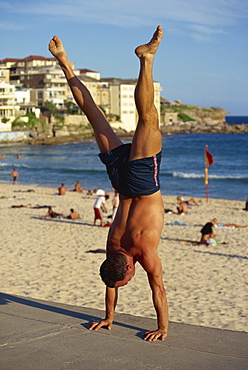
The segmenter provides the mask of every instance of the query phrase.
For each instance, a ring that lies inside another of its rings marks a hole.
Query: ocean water
[[[230,115],[226,115],[226,121],[227,123],[232,125],[243,124],[248,124],[248,116],[238,116]]]
[[[209,197],[245,201],[248,196],[248,133],[238,134],[215,134],[180,134],[163,137],[163,156],[160,175],[161,189],[163,195],[183,195],[189,197],[205,197],[204,170],[205,165],[204,156],[205,145],[208,145],[209,151],[214,156],[214,164],[209,167]],[[104,188],[107,192],[111,190],[111,185],[104,166],[98,158],[98,147],[93,139],[91,142],[72,143],[48,146],[6,145],[0,145],[0,155],[4,155],[4,159],[0,160],[0,183],[12,183],[11,172],[14,167],[19,171],[18,185],[40,186],[57,189],[63,181],[68,189],[73,189],[74,183],[79,180],[84,189]],[[17,152],[21,154],[20,160],[16,156]]]

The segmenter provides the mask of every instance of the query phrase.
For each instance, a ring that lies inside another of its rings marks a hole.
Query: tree
[[[79,108],[74,102],[68,101],[66,103],[65,101],[65,106],[67,110],[67,113],[73,115],[78,114],[79,112]]]
[[[45,103],[45,107],[51,114],[51,115],[55,116],[58,112],[58,107],[57,109],[56,105],[49,101],[46,101]]]

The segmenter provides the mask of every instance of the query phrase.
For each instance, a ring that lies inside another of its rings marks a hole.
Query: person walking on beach
[[[86,115],[93,128],[95,136],[100,152],[99,157],[106,166],[113,188],[119,193],[120,203],[113,223],[110,228],[107,241],[107,259],[101,264],[100,271],[101,277],[106,285],[106,317],[102,320],[91,324],[89,329],[96,330],[105,327],[110,330],[114,319],[114,313],[118,297],[118,288],[127,284],[135,274],[135,263],[139,262],[146,272],[152,293],[153,302],[157,317],[157,329],[145,333],[144,339],[148,341],[164,340],[167,335],[168,325],[168,308],[166,294],[162,277],[162,266],[157,250],[164,222],[164,207],[159,185],[159,170],[161,158],[162,140],[158,122],[158,113],[154,105],[154,88],[152,74],[154,58],[163,35],[162,27],[158,26],[149,43],[136,47],[135,52],[140,62],[140,70],[135,92],[135,101],[139,117],[138,124],[131,144],[123,144],[119,137],[113,131],[100,108],[96,105],[88,90],[75,75],[68,59],[61,40],[55,35],[49,44],[49,50],[58,61],[64,73],[77,104]]]
[[[18,180],[19,175],[18,171],[14,168],[12,172],[11,171],[11,175],[13,178],[13,184],[16,184],[17,182],[17,178]]]
[[[106,202],[109,198],[109,196],[107,195],[99,195],[96,200],[93,207],[94,209],[94,226],[96,226],[96,221],[99,220],[100,220],[100,224],[103,228],[104,225],[104,221],[103,219],[102,212],[103,212],[107,213]]]

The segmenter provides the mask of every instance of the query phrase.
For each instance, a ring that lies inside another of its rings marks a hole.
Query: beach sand
[[[5,293],[99,309],[104,309],[105,288],[99,275],[99,266],[105,258],[105,254],[88,252],[104,249],[109,228],[93,227],[93,211],[94,197],[87,197],[85,193],[67,192],[65,196],[56,195],[57,189],[0,184],[0,209],[1,233],[0,258],[1,262],[0,275],[1,290]],[[202,226],[215,217],[222,223],[248,224],[248,212],[244,211],[244,202],[212,199],[207,203],[205,199],[196,198],[202,205],[191,207],[189,214],[181,216],[166,213],[158,253],[163,265],[163,278],[167,293],[170,321],[241,331],[248,331],[248,294],[247,290],[248,274],[248,254],[247,249],[248,229],[234,229],[220,228],[216,229],[218,246],[206,246],[180,242],[184,240],[199,240]],[[146,274],[138,264],[135,276],[129,284],[119,290],[119,298],[116,311],[147,317],[156,318]],[[67,219],[42,219],[47,210],[46,206],[52,206],[55,212],[68,214],[73,207],[83,218],[74,221]],[[165,208],[176,210],[176,196],[163,196]],[[112,205],[110,199],[107,203],[108,214],[111,214]],[[23,208],[12,208],[13,205],[31,205]],[[171,225],[177,221],[186,225]]]

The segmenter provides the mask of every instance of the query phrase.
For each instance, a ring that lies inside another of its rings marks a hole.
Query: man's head
[[[102,264],[100,268],[100,274],[103,281],[107,286],[112,288],[115,287],[125,286],[128,282],[134,275],[134,267],[133,258],[125,255],[121,253],[116,253],[106,259]]]
[[[184,200],[185,199],[181,196],[177,196],[177,203],[179,204],[183,202]]]
[[[215,217],[211,222],[214,227],[218,226],[218,221]]]

